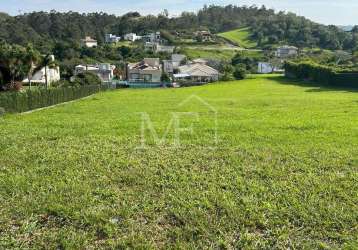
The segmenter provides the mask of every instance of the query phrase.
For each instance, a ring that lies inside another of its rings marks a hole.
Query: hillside
[[[29,114],[0,116],[0,249],[159,249],[258,249],[356,249],[358,238],[356,223],[357,213],[358,116],[357,93],[307,86],[302,83],[288,81],[279,76],[263,77],[198,87],[176,89],[122,90],[101,93],[84,100]],[[155,139],[154,128],[161,139],[173,118],[173,113],[180,116],[180,130],[179,138],[173,127],[169,127],[166,139],[161,143]]]
[[[257,46],[257,42],[252,39],[252,34],[250,30],[250,28],[246,27],[247,28],[242,28],[220,33],[217,35],[226,39],[232,43],[244,48],[254,48]]]
[[[252,38],[260,47],[266,44],[276,44],[282,42],[301,47],[318,47],[326,49],[342,49],[351,50],[357,47],[358,39],[357,28],[352,32],[345,32],[338,27],[321,25],[291,13],[278,12],[264,7],[252,7],[230,5],[226,6],[212,6],[204,6],[198,13],[183,12],[179,17],[171,17],[161,14],[157,16],[150,15],[142,16],[137,12],[132,12],[122,16],[111,15],[104,13],[94,13],[82,14],[74,12],[61,13],[56,11],[46,12],[35,12],[13,17],[4,14],[0,14],[0,39],[13,43],[24,45],[32,43],[43,53],[51,52],[56,45],[65,43],[78,44],[80,40],[86,36],[91,36],[97,39],[102,45],[106,33],[121,35],[131,32],[142,34],[153,31],[166,30],[174,34],[183,33],[190,37],[193,32],[204,29],[208,29],[214,34],[245,27],[250,28]],[[247,33],[244,29],[238,34],[232,34],[234,40],[247,43],[248,47],[254,46],[247,39]]]

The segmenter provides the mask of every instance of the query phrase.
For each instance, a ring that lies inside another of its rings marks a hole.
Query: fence
[[[87,85],[89,86],[73,87],[61,88],[47,89],[43,89],[29,90],[25,92],[6,92],[0,93],[0,108],[4,109],[8,113],[13,113],[24,112],[36,109],[50,106],[65,102],[71,101],[91,95],[96,93],[102,90],[106,90],[109,88],[108,85]]]

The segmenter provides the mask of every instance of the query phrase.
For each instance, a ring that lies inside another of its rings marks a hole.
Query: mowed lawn
[[[0,248],[96,249],[107,248],[195,248],[294,249],[339,248],[356,249],[358,240],[358,171],[358,93],[353,91],[324,89],[290,83],[278,76],[263,77],[248,80],[181,89],[123,90],[101,93],[87,99],[50,109],[22,115],[8,115],[0,119]]]
[[[246,27],[247,28],[243,28],[237,29],[222,33],[219,33],[218,36],[222,37],[238,45],[239,46],[246,48],[254,48],[257,46],[257,42],[251,39],[251,35],[250,28]]]

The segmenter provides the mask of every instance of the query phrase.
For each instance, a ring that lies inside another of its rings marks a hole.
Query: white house
[[[121,37],[111,34],[105,34],[105,42],[108,43],[116,43],[120,41],[121,39]]]
[[[159,58],[144,58],[144,60],[140,62],[128,64],[127,69],[127,80],[130,82],[140,82],[157,83],[161,82],[162,70],[162,69]]]
[[[47,66],[42,68],[39,71],[35,72],[31,78],[31,83],[44,84],[46,84],[46,77],[47,79],[47,83],[49,87],[51,84],[52,83],[60,80],[60,69],[58,66],[54,68],[51,68]],[[29,83],[29,79],[27,78],[22,81],[25,83]],[[51,59],[53,62],[55,59],[54,55],[50,55]]]
[[[293,46],[288,46],[287,45],[279,47],[275,53],[276,57],[281,58],[285,58],[294,57],[298,55],[298,48]]]
[[[198,83],[202,83],[218,81],[219,77],[219,72],[215,69],[207,65],[198,63],[194,63],[185,65],[179,67],[179,73],[173,75],[175,81],[189,81]]]
[[[140,36],[138,36],[134,33],[128,33],[130,34],[125,34],[123,38],[125,39],[123,40],[131,41],[133,42],[139,40],[143,38]]]
[[[93,39],[89,36],[86,36],[84,40],[83,38],[81,41],[81,45],[89,48],[97,47],[98,45],[97,40]]]
[[[103,64],[91,65],[79,65],[75,67],[75,75],[82,74],[80,73],[90,72],[95,74],[104,82],[110,81],[113,79],[114,75],[115,66],[108,63],[101,63]]]

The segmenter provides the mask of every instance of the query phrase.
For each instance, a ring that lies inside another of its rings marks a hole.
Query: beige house
[[[91,48],[99,46],[98,45],[97,40],[93,39],[89,36],[86,36],[84,40],[83,38],[81,41],[81,45],[85,47]]]
[[[146,58],[142,61],[137,63],[134,63],[128,64],[127,69],[127,80],[130,82],[138,82],[157,83],[161,82],[162,70],[162,69],[159,58]]]
[[[219,72],[215,69],[207,65],[198,63],[191,63],[193,64],[189,64],[182,66],[179,67],[179,72],[180,73],[172,75],[174,76],[174,81],[189,81],[195,83],[204,83],[218,81],[219,79]]]

